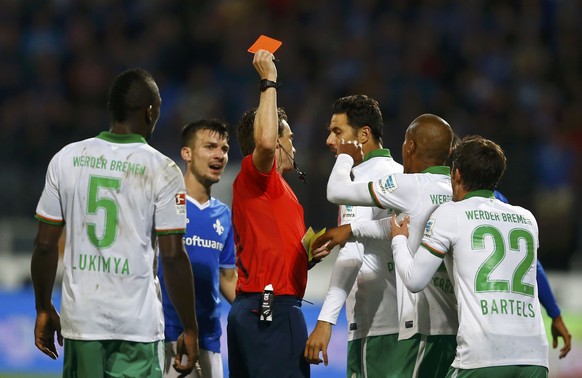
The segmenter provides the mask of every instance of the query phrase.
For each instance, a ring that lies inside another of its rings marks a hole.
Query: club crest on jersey
[[[425,225],[424,232],[424,236],[430,237],[432,234],[432,232],[435,221],[433,218],[430,218]]]
[[[350,219],[355,218],[356,214],[356,207],[355,207],[352,205],[346,205],[342,207],[342,213],[341,215],[342,219]]]
[[[221,224],[220,220],[218,219],[216,219],[216,221],[213,225],[213,227],[217,233],[218,235],[222,235],[224,231],[224,227]]]
[[[390,175],[383,181],[381,180],[379,181],[380,187],[383,193],[388,193],[392,192],[397,189],[398,189],[398,185],[396,179],[394,175]]]
[[[186,194],[184,193],[177,193],[175,196],[176,213],[179,214],[186,214]]]

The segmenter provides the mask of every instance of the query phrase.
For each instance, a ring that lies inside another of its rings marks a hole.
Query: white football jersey
[[[453,273],[455,289],[458,301],[459,327],[457,338],[457,354],[452,366],[456,368],[469,369],[490,366],[519,365],[535,365],[548,366],[548,344],[541,314],[536,281],[537,251],[539,244],[537,223],[531,212],[523,208],[506,204],[494,198],[492,191],[477,191],[469,193],[462,201],[444,204],[436,210],[427,223],[421,245],[436,256],[445,256],[446,267]]]
[[[408,244],[411,251],[416,251],[420,245],[422,235],[426,222],[431,214],[438,206],[451,200],[452,192],[449,167],[441,166],[427,168],[423,173],[413,174],[396,173],[371,182],[369,188],[373,200],[376,205],[383,208],[392,208],[411,216]],[[455,294],[452,282],[443,264],[425,289],[417,293],[410,293],[397,275],[398,302],[399,318],[399,339],[407,339],[418,333],[425,335],[456,335],[458,325]],[[357,230],[358,233],[365,233],[365,230]]]
[[[347,340],[352,340],[370,336],[398,333],[398,320],[396,302],[396,277],[390,244],[382,240],[366,238],[360,238],[348,242],[340,249],[330,283],[330,288],[318,319],[335,324],[345,301],[349,331]],[[362,163],[352,169],[354,182],[368,182],[390,173],[403,172],[402,165],[394,161],[387,149],[381,149],[370,152]],[[339,224],[345,224],[363,220],[381,219],[391,215],[392,209],[341,205]]]
[[[67,145],[52,158],[47,171],[45,186],[38,204],[36,216],[39,220],[55,224],[65,224],[66,237],[62,291],[61,316],[62,336],[77,340],[116,339],[143,342],[150,342],[164,339],[164,325],[159,284],[155,271],[157,242],[156,235],[172,233],[183,233],[186,225],[186,200],[184,179],[180,170],[174,162],[147,144],[140,135],[121,135],[104,132],[96,137]]]

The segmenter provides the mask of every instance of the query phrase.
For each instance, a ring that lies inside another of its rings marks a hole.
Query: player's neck
[[[187,193],[191,198],[195,199],[198,203],[203,204],[210,200],[211,192],[211,187],[207,187],[199,181],[191,174],[187,174],[185,177],[185,181]]]
[[[362,151],[365,157],[369,152],[374,151],[380,149],[382,149],[382,145],[380,143],[376,143],[370,140],[369,142],[362,145]]]

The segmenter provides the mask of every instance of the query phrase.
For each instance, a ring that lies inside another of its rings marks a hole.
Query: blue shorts
[[[273,319],[269,322],[259,320],[259,310],[262,294],[258,293],[239,294],[232,304],[228,317],[227,333],[228,347],[228,363],[230,377],[251,377],[255,378],[268,377],[310,377],[310,367],[303,354],[307,338],[307,329],[304,316],[301,310],[301,299],[293,296],[275,296],[273,308]]]

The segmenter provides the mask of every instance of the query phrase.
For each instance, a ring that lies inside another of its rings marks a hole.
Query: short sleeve
[[[51,224],[60,225],[64,224],[59,187],[59,154],[56,154],[49,164],[46,175],[45,181],[45,185],[36,209],[36,218],[40,221]]]
[[[234,233],[232,225],[229,228],[224,247],[220,254],[219,263],[220,267],[227,268],[231,268],[235,267],[235,263],[236,261],[235,256],[234,237]],[[229,217],[230,215],[230,211],[228,211]]]
[[[155,202],[155,228],[158,235],[163,234],[184,233],[186,226],[186,193],[184,180],[181,172],[178,166],[168,158],[168,162],[162,167],[162,171],[157,180]]]
[[[448,251],[452,249],[458,234],[458,228],[456,224],[456,218],[450,216],[450,212],[447,212],[448,204],[443,204],[432,213],[425,225],[421,246],[437,257],[443,258]]]

